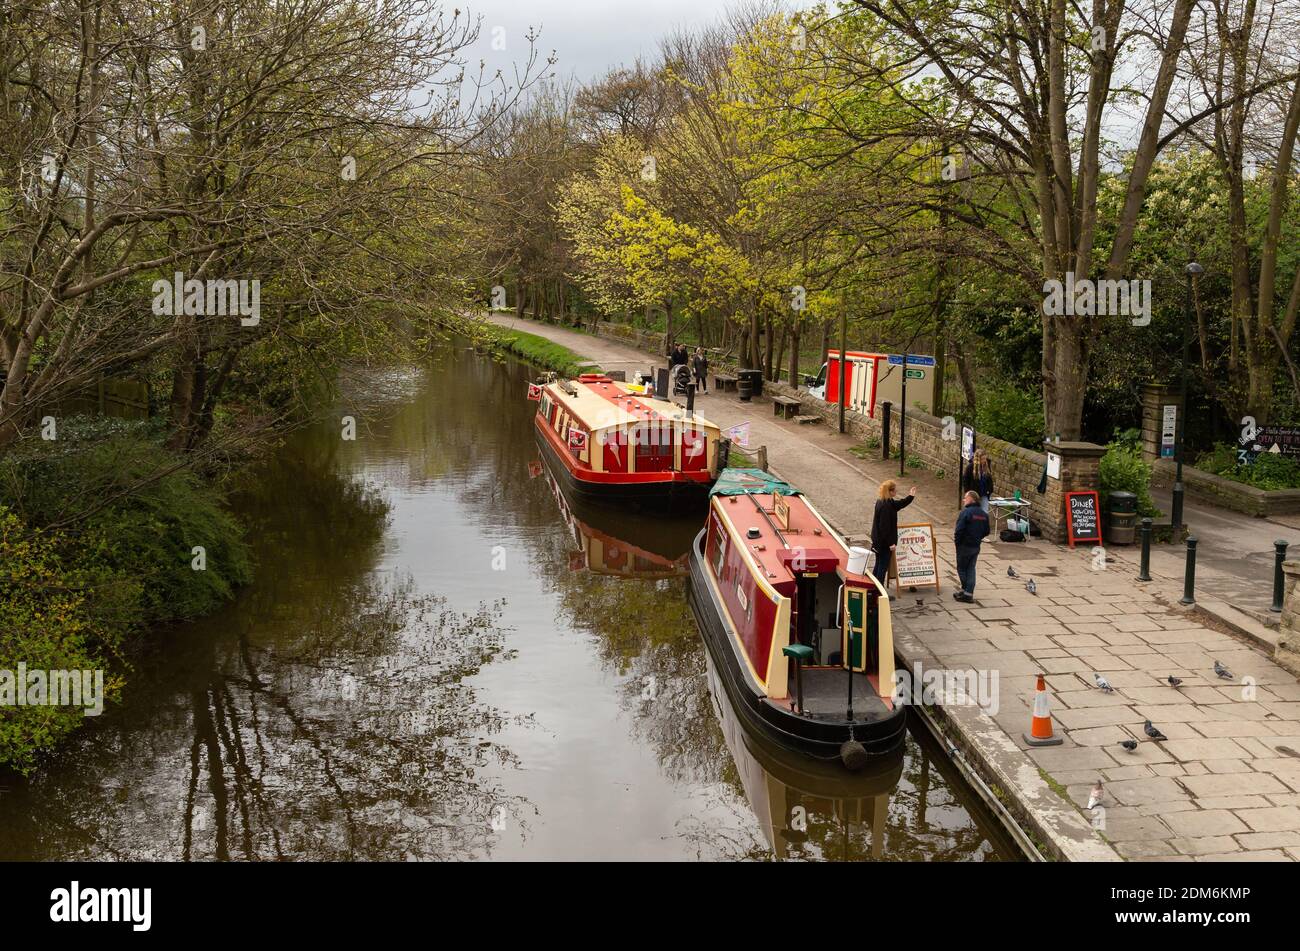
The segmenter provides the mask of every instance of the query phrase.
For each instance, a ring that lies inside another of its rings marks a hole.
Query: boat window
[[[715,560],[714,565],[715,575],[721,578],[725,559],[726,545],[726,535],[721,526],[715,524],[714,533]]]

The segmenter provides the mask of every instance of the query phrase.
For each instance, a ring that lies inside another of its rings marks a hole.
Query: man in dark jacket
[[[897,486],[895,480],[887,480],[880,485],[874,511],[871,532],[872,549],[875,554],[875,563],[873,573],[882,586],[887,589],[888,575],[893,553],[898,541],[898,511],[912,503],[917,487],[912,487],[908,495],[901,500],[896,498]]]
[[[965,504],[957,520],[954,535],[958,575],[961,581],[962,590],[953,594],[955,600],[972,604],[976,580],[976,566],[982,541],[989,533],[989,515],[981,509],[979,493],[967,490],[964,497]]]

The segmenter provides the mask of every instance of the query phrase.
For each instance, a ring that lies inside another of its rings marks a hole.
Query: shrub
[[[980,393],[976,414],[976,427],[980,434],[989,436],[1031,449],[1041,449],[1044,429],[1042,400],[1040,395],[1031,393],[1012,385],[1003,383],[988,387]]]
[[[118,652],[124,631],[88,608],[93,588],[93,575],[68,567],[60,553],[64,538],[31,530],[13,513],[0,504],[0,670],[14,677],[21,662],[29,670],[104,670],[107,659]],[[24,774],[32,772],[42,751],[51,748],[83,722],[84,709],[70,706],[9,706],[0,704],[0,766]],[[105,676],[106,697],[114,696],[120,688],[118,678]],[[7,690],[21,685],[8,683]]]
[[[1150,495],[1151,466],[1143,459],[1140,449],[1134,448],[1132,442],[1124,438],[1125,434],[1121,433],[1118,439],[1109,444],[1107,451],[1099,461],[1100,494],[1103,510],[1108,508],[1109,493],[1119,491],[1133,492],[1137,497],[1137,510],[1139,517],[1157,517],[1161,514]]]
[[[1198,457],[1195,464],[1196,468],[1245,484],[1266,490],[1276,490],[1300,488],[1300,460],[1285,455],[1266,452],[1258,454],[1254,462],[1248,465],[1239,465],[1236,448],[1229,444],[1221,443]]]

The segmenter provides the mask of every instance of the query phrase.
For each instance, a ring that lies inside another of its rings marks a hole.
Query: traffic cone
[[[1037,682],[1033,708],[1031,731],[1023,735],[1025,742],[1032,747],[1038,747],[1059,745],[1063,743],[1062,738],[1053,735],[1050,711],[1050,700],[1045,681],[1045,676],[1040,673],[1037,677]]]

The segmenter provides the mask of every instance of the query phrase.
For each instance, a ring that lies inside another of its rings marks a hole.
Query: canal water
[[[525,389],[529,369],[448,344],[423,368],[389,372],[344,398],[338,416],[294,435],[236,499],[259,553],[256,582],[217,616],[158,632],[155,654],[138,662],[123,704],[97,719],[30,780],[0,779],[0,859],[387,860],[430,859],[632,859],[995,860],[1015,857],[996,827],[981,816],[939,750],[911,735],[902,759],[877,776],[811,775],[771,758],[740,731],[713,676],[685,597],[685,553],[699,519],[673,520],[571,508],[539,461]],[[356,440],[342,439],[344,415],[356,419]]]

